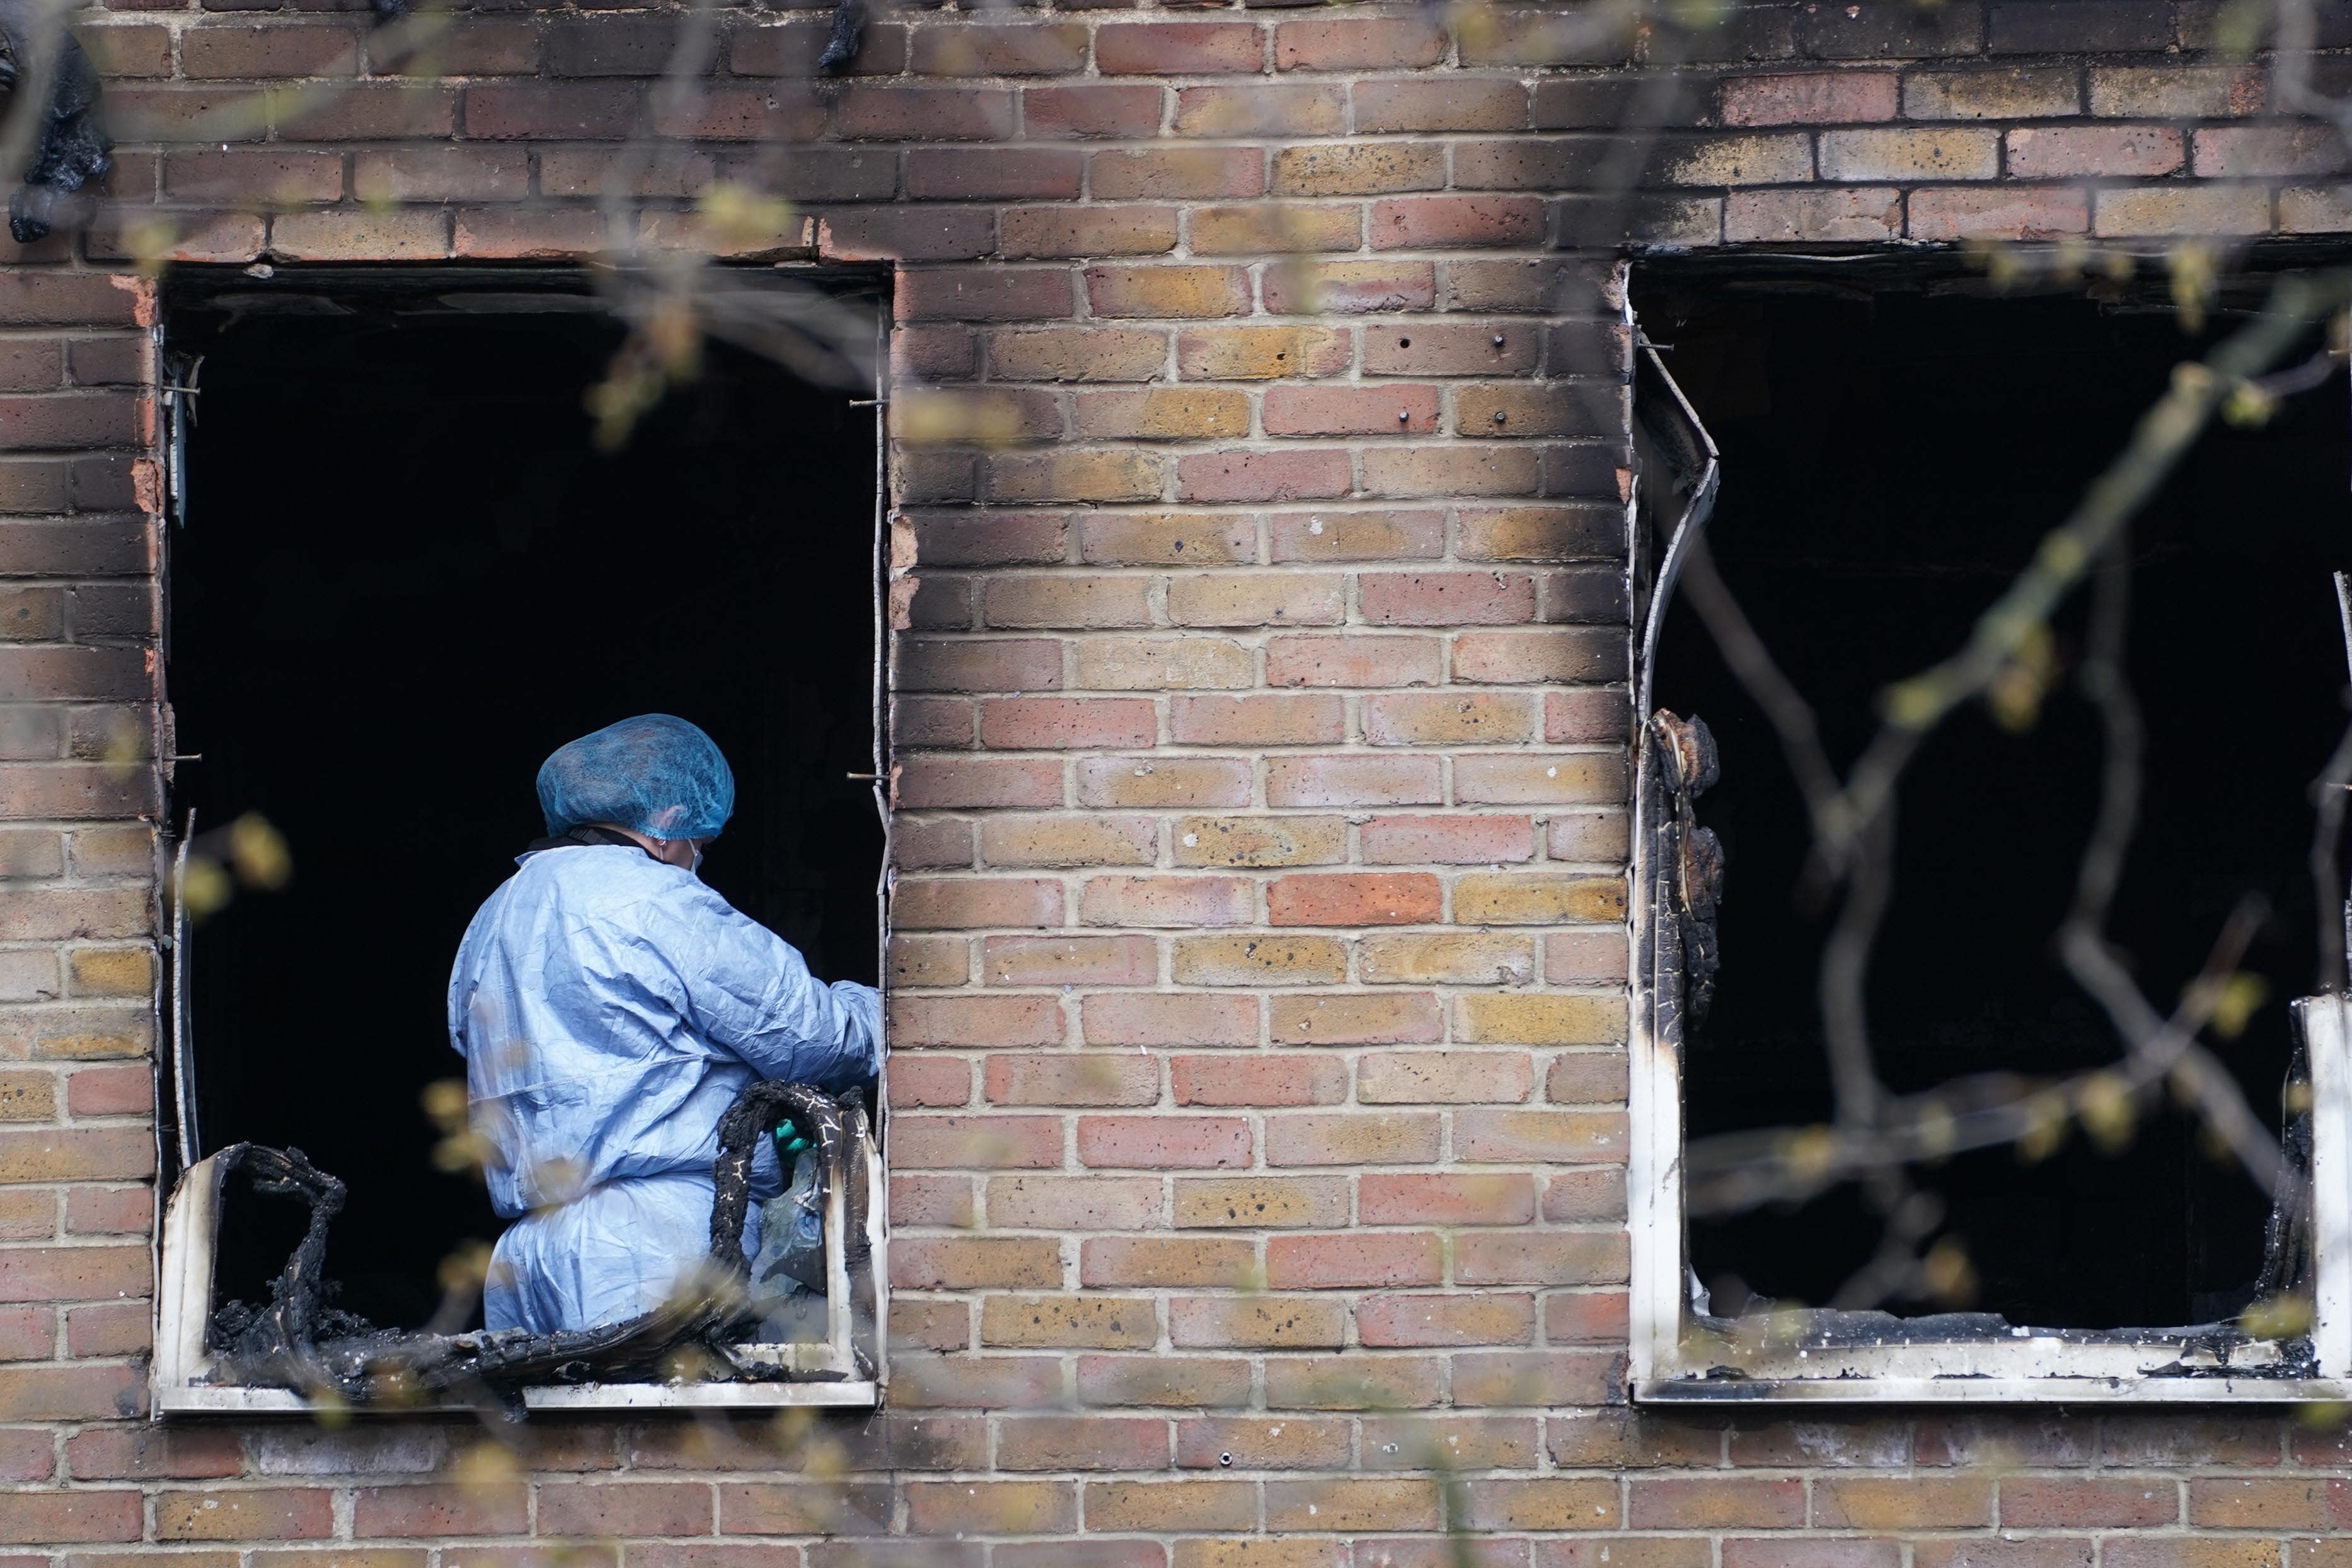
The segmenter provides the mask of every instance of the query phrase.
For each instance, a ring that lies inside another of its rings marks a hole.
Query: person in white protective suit
[[[474,917],[455,960],[446,1005],[451,1044],[466,1058],[473,1128],[488,1143],[487,1181],[497,1212],[515,1221],[497,1242],[484,1301],[488,1327],[546,1331],[617,1322],[658,1306],[707,1255],[719,1119],[753,1079],[807,1082],[835,1092],[879,1070],[879,993],[863,984],[817,982],[798,952],[698,879],[702,851],[733,813],[735,781],[716,744],[696,725],[664,714],[629,719],[561,747],[541,767],[536,784],[548,831]],[[743,1247],[756,1257],[760,1203],[784,1184],[772,1142],[761,1141]]]

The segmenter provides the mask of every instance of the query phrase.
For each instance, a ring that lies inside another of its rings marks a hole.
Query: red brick
[[[1435,993],[1391,990],[1359,993],[1324,990],[1310,994],[1277,996],[1270,1000],[1269,1036],[1280,1046],[1385,1045],[1433,1042],[1442,1037],[1443,1027],[1441,1006]]]
[[[1436,877],[1423,873],[1339,872],[1278,877],[1267,886],[1268,915],[1274,924],[1347,927],[1436,922],[1443,915],[1443,889]]]
[[[1434,1232],[1349,1232],[1334,1235],[1283,1235],[1268,1238],[1265,1267],[1266,1285],[1274,1289],[1374,1288],[1438,1284],[1443,1276],[1444,1247]]]
[[[1031,1116],[900,1116],[894,1120],[893,1163],[907,1169],[952,1169],[1050,1168],[1062,1163],[1062,1128],[1057,1118]]]
[[[1179,497],[1189,501],[1217,503],[1280,501],[1348,495],[1354,485],[1349,454],[1341,450],[1235,450],[1185,456],[1178,461]]]
[[[1428,805],[1439,804],[1442,791],[1438,759],[1431,756],[1336,756],[1276,757],[1266,764],[1266,804],[1276,806],[1309,806]]]
[[[1265,432],[1271,436],[1326,436],[1426,434],[1436,430],[1439,415],[1438,390],[1433,386],[1384,385],[1373,388],[1288,386],[1271,387],[1265,395],[1263,416]]]
[[[1090,137],[1146,138],[1157,132],[1160,122],[1163,91],[1159,86],[1063,84],[1027,88],[1022,94],[1023,126],[1030,139]],[[1106,194],[1097,188],[1094,194],[1098,197]]]
[[[1275,637],[1266,643],[1266,680],[1271,686],[1374,688],[1436,685],[1442,678],[1443,647],[1436,638],[1407,636],[1301,636]]]
[[[1370,80],[1359,83],[1355,93],[1356,133],[1525,130],[1529,122],[1528,88],[1513,78],[1448,75],[1443,79]]]
[[[1252,197],[1263,194],[1265,181],[1263,158],[1257,148],[1178,147],[1097,153],[1089,160],[1088,188],[1094,199],[1105,201],[1135,200],[1162,201]]]
[[[1251,1157],[1251,1130],[1245,1119],[1194,1116],[1081,1116],[1077,1121],[1076,1144],[1079,1160],[1089,1167],[1183,1168],[1247,1166]]]
[[[1061,75],[1083,71],[1087,37],[1083,24],[1028,22],[990,23],[958,17],[942,25],[919,28],[914,34],[911,68],[918,75],[978,76]]]
[[[912,756],[898,763],[893,780],[895,804],[903,808],[944,808],[1058,806],[1063,804],[1063,782],[1060,763],[1051,760],[990,759]]]
[[[1443,59],[1446,46],[1445,31],[1433,19],[1413,16],[1352,16],[1282,22],[1275,28],[1275,60],[1277,70],[1388,70],[1433,65]]]
[[[1725,126],[1822,125],[1894,121],[1898,111],[1897,77],[1894,72],[1840,70],[1728,79],[1720,85],[1720,115]]]
[[[1631,1482],[1628,1523],[1634,1529],[1699,1529],[1791,1528],[1805,1523],[1804,1482],[1795,1479],[1661,1478],[1637,1477]]]
[[[1078,1358],[1078,1389],[1080,1403],[1092,1405],[1159,1405],[1194,1407],[1234,1406],[1247,1402],[1251,1382],[1248,1363],[1240,1359],[1195,1356],[1090,1355]],[[1169,1494],[1168,1502],[1185,1508],[1189,1521],[1202,1517],[1188,1511],[1198,1502],[1183,1487],[1163,1483],[1107,1483],[1111,1490]],[[1129,1522],[1136,1519],[1123,1509],[1097,1517],[1097,1497],[1089,1495],[1087,1523],[1093,1529],[1113,1528],[1112,1519]],[[1251,1523],[1255,1517],[1255,1490],[1245,1483],[1232,1483],[1248,1504]],[[1087,1243],[1087,1249],[1139,1245],[1125,1237]]]
[[[1014,93],[1006,89],[963,87],[908,87],[857,84],[842,89],[836,109],[836,127],[839,135],[853,139],[938,141],[942,140],[997,140],[1010,137],[1014,117]]]
[[[1290,315],[1359,314],[1433,309],[1437,298],[1434,263],[1384,258],[1372,261],[1349,260],[1298,261],[1266,270],[1261,284],[1267,312]]]
[[[1328,1057],[1286,1053],[1270,1055],[1178,1056],[1170,1062],[1174,1102],[1181,1106],[1276,1107],[1338,1104],[1347,1098],[1347,1066]]]
[[[2177,1522],[2181,1510],[2178,1483],[2168,1476],[2135,1478],[2076,1477],[2059,1478],[2006,1477],[2000,1482],[2000,1521],[2005,1527],[2075,1529],[2142,1527]],[[1981,1518],[1957,1521],[1981,1524]]]
[[[1177,744],[1242,746],[1336,744],[1344,739],[1344,704],[1338,696],[1183,696],[1173,699],[1170,707],[1170,738]]]
[[[1422,195],[1391,197],[1373,202],[1369,219],[1370,243],[1374,249],[1412,249],[1528,246],[1541,242],[1545,230],[1544,202],[1533,195]]]
[[[1357,1323],[1360,1339],[1368,1347],[1507,1345],[1532,1342],[1535,1324],[1534,1300],[1530,1296],[1484,1290],[1476,1294],[1400,1295],[1367,1298],[1357,1304]]]
[[[1177,209],[1169,205],[1135,205],[1112,206],[1054,207],[1013,207],[1001,215],[1002,254],[1013,258],[1084,258],[1159,254],[1173,250],[1178,237]]]
[[[1265,35],[1255,23],[1158,23],[1114,24],[1098,28],[1096,38],[1096,68],[1105,75],[1191,75],[1258,71],[1264,65]]]
[[[86,1246],[12,1251],[7,1268],[0,1272],[0,1302],[83,1300],[146,1296],[152,1289],[152,1279],[149,1252],[145,1247]]]
[[[977,877],[952,878],[903,878],[895,884],[892,901],[893,924],[908,931],[996,926],[1053,927],[1063,922],[1062,884],[1055,880]]]
[[[1051,996],[898,996],[889,998],[889,1037],[899,1047],[1057,1047],[1061,1042],[1061,1009]]]
[[[980,705],[981,743],[993,749],[1073,749],[1150,745],[1157,737],[1157,718],[1152,703],[1143,700],[1003,697],[984,699]]]
[[[914,199],[977,200],[1077,199],[1083,181],[1084,154],[1073,149],[919,148],[907,154],[906,193]]]
[[[715,1508],[711,1489],[703,1484],[666,1482],[618,1482],[603,1479],[593,1482],[543,1484],[539,1487],[537,1525],[541,1533],[558,1538],[634,1536],[688,1536],[712,1533]]]
[[[1165,1420],[1066,1414],[1058,1415],[1006,1417],[999,1423],[996,1455],[998,1468],[1009,1470],[1149,1470],[1165,1468],[1171,1456]]]
[[[1087,1045],[1134,1047],[1244,1047],[1255,1045],[1259,1031],[1259,1003],[1254,995],[1168,994],[1140,993],[1088,995],[1081,1002],[1081,1030]]]
[[[2169,127],[2099,125],[2016,128],[2006,134],[2006,173],[2014,179],[2043,179],[2076,176],[2160,176],[2180,169],[2184,157],[2181,132]],[[2200,141],[2200,158],[2206,144]]]
[[[140,1492],[121,1489],[40,1490],[0,1493],[0,1540],[25,1546],[47,1543],[134,1542],[140,1539],[143,1525],[143,1502]]]
[[[1534,1177],[1524,1174],[1413,1174],[1369,1172],[1359,1178],[1359,1217],[1365,1225],[1525,1226],[1535,1217]]]
[[[1265,1163],[1270,1166],[1339,1166],[1357,1164],[1429,1163],[1438,1159],[1440,1120],[1435,1114],[1395,1113],[1368,1117],[1360,1113],[1275,1115],[1265,1119]]]
[[[430,1483],[418,1485],[361,1488],[355,1495],[352,1532],[356,1538],[432,1536],[509,1535],[525,1532],[529,1499],[520,1485]]]

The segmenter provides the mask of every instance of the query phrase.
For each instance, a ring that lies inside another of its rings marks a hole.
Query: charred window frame
[[[151,1404],[155,1415],[299,1414],[351,1401],[320,1369],[353,1373],[373,1350],[339,1342],[320,1283],[320,1246],[343,1185],[299,1160],[207,1134],[205,1010],[191,990],[192,957],[206,940],[187,896],[191,845],[224,858],[223,824],[177,823],[163,851],[169,866],[163,1047],[158,1054],[157,1297]],[[887,1188],[879,1076],[864,1101],[754,1084],[724,1123],[714,1237],[741,1231],[742,1183],[755,1142],[788,1121],[817,1146],[826,1168],[826,1289],[821,1322],[792,1344],[756,1346],[730,1337],[738,1366],[688,1365],[672,1353],[716,1321],[708,1306],[658,1311],[614,1331],[528,1338],[556,1343],[404,1335],[396,1353],[425,1374],[379,1407],[428,1409],[492,1402],[535,1410],[877,1405],[887,1387]],[[857,697],[866,730],[842,788],[869,800],[879,831],[872,866],[870,963],[878,984],[888,941],[889,747],[886,702],[889,583],[887,411],[888,276],[866,268],[718,268],[698,300],[715,351],[839,388],[844,432],[872,432],[871,476],[840,479],[872,496],[865,539],[866,614],[845,596],[838,614],[870,639],[870,678]],[[179,268],[168,280],[156,340],[160,370],[158,440],[165,518],[163,576],[169,625],[173,548],[190,521],[189,436],[204,414],[202,342],[226,320],[404,312],[446,321],[631,318],[649,302],[572,268]],[[221,1226],[233,1194],[250,1186],[275,1193],[301,1241],[272,1280],[267,1338],[300,1352],[259,1373],[229,1369],[217,1327]],[[353,427],[348,456],[355,483],[401,431]],[[769,469],[760,482],[787,500],[803,490],[791,473]],[[397,1180],[398,1172],[342,1170],[356,1184]],[[383,1115],[422,1115],[406,1103],[380,1108]]]
[[[1629,923],[1633,947],[1629,1180],[1631,1270],[1629,1389],[1637,1403],[2283,1403],[2343,1400],[2352,1394],[2352,1005],[2341,991],[2293,1002],[2294,1031],[2308,1058],[2311,1323],[2302,1332],[2216,1346],[2192,1331],[2059,1331],[2007,1326],[1998,1334],[1887,1333],[1885,1319],[1857,1335],[1828,1310],[1787,1310],[1768,1332],[1745,1337],[1706,1313],[1692,1260],[1686,1186],[1685,1028],[1691,996],[1712,982],[1716,963],[1715,903],[1724,869],[1712,838],[1699,834],[1709,788],[1738,789],[1739,780],[1718,777],[1714,744],[1702,731],[1662,711],[1653,689],[1662,628],[1685,562],[1707,526],[1727,476],[1715,441],[1671,372],[1672,346],[1649,342],[1634,306],[1642,286],[1629,265],[1618,273],[1623,324],[1633,348],[1635,484],[1625,510],[1635,795]],[[1747,259],[1781,280],[1835,288],[1859,265],[1958,271],[1956,262],[1839,257]],[[1709,275],[1701,261],[1677,282]]]

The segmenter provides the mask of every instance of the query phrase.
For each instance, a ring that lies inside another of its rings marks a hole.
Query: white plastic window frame
[[[168,1097],[175,1113],[177,1179],[168,1192],[157,1187],[156,1291],[149,1394],[152,1419],[197,1415],[314,1415],[324,1406],[295,1390],[214,1382],[215,1359],[205,1347],[205,1329],[212,1314],[222,1184],[210,1160],[199,1160],[194,1032],[188,1008],[186,911],[173,896],[164,925],[169,934],[166,1043],[156,1062],[160,1106]],[[766,1347],[820,1370],[849,1369],[863,1358],[873,1375],[804,1382],[598,1383],[525,1387],[520,1395],[530,1411],[719,1410],[791,1407],[880,1408],[887,1392],[887,1176],[878,1137],[887,1102],[887,1050],[877,1089],[877,1142],[867,1156],[869,1300],[875,1304],[871,1332],[858,1332],[849,1311],[851,1288],[838,1239],[846,1225],[845,1194],[828,1196],[828,1333],[822,1344]],[[889,508],[887,454],[888,321],[887,289],[876,314],[875,397],[857,402],[873,409],[876,459],[872,563],[872,789],[885,839],[877,881],[877,972],[887,974],[890,842],[895,825],[889,804],[887,689]],[[182,396],[167,387],[162,467],[168,478],[167,515],[178,519],[185,424]],[[445,1406],[421,1405],[384,1414],[429,1415]],[[185,868],[185,841],[178,847],[175,871]],[[166,331],[161,324],[153,330],[159,352]],[[159,1154],[168,1142],[158,1125]]]
[[[2294,1004],[2309,1055],[2313,1100],[2314,1300],[2310,1375],[2280,1375],[2294,1359],[2286,1343],[2265,1340],[2235,1348],[2225,1365],[2210,1349],[2158,1334],[2015,1329],[2005,1338],[1841,1343],[1821,1331],[1822,1314],[1801,1311],[1777,1317],[1770,1333],[1722,1335],[1700,1325],[1692,1310],[1684,1174],[1683,1068],[1678,1029],[1644,1005],[1650,912],[1645,906],[1649,759],[1645,741],[1653,655],[1684,552],[1707,522],[1718,474],[1715,447],[1658,354],[1643,341],[1622,268],[1616,278],[1624,326],[1669,417],[1688,425],[1677,433],[1693,471],[1639,470],[1626,507],[1631,680],[1637,782],[1627,937],[1633,954],[1627,1207],[1631,1250],[1628,1389],[1636,1404],[1662,1405],[1741,1404],[2288,1404],[2352,1400],[2352,998],[2324,994]]]

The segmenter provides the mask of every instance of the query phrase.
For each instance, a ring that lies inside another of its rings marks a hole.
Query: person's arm
[[[878,1071],[881,1049],[880,996],[876,989],[844,981],[827,984],[814,978],[799,952],[767,928],[734,909],[711,889],[683,877],[684,885],[661,900],[661,917],[678,975],[685,985],[688,1021],[709,1038],[740,1056],[764,1078],[839,1089]]]

